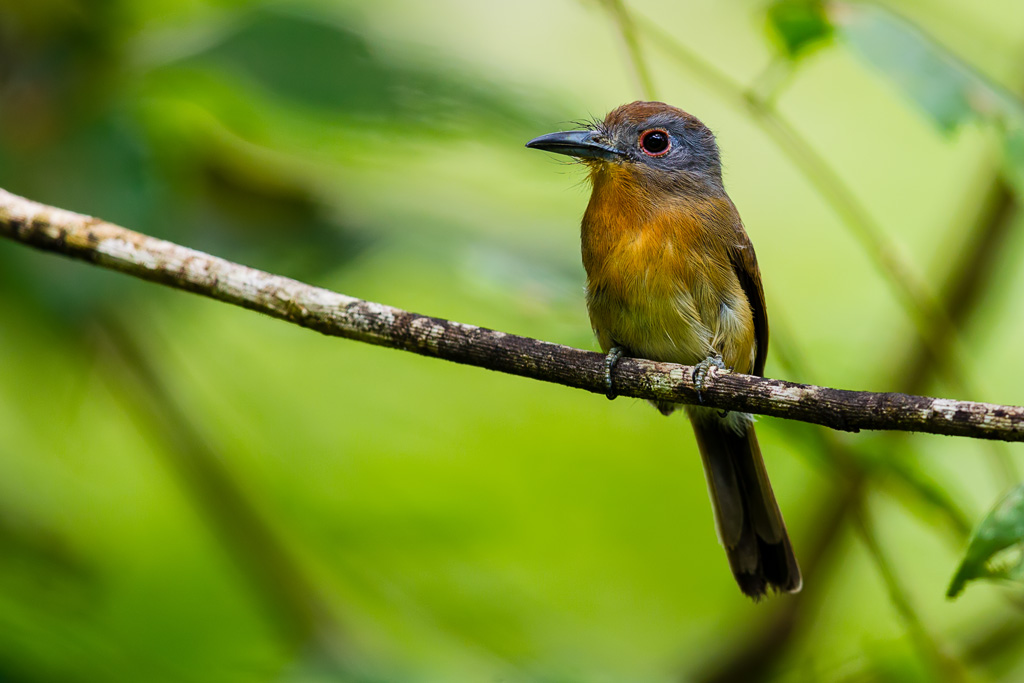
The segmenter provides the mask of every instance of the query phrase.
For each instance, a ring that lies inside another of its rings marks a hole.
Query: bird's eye
[[[658,157],[665,155],[670,149],[670,139],[666,130],[662,129],[650,129],[641,133],[639,143],[642,151],[649,156]]]

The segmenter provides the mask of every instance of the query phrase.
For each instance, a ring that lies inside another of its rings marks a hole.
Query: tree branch
[[[248,267],[76,213],[43,205],[0,190],[0,235],[46,251],[56,252],[127,274],[251,309],[319,332],[604,394],[604,355],[442,319],[434,318],[355,298]],[[899,394],[842,390],[738,374],[711,374],[701,396],[706,406],[793,419],[841,430],[899,430],[1024,442],[1024,408]],[[694,404],[699,402],[688,366],[625,358],[615,368],[615,390],[622,396]]]

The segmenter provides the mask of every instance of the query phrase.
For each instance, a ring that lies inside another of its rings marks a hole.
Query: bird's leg
[[[708,374],[712,367],[722,371],[729,371],[720,353],[716,352],[694,366],[692,376],[692,380],[694,384],[699,402],[703,404],[701,392],[704,387],[705,381]]]
[[[606,395],[609,400],[616,398],[612,374],[615,366],[625,352],[625,348],[620,346],[613,346],[609,351],[606,357],[605,364],[605,377]]]

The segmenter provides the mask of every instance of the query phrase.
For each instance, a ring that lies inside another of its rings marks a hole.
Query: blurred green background
[[[326,337],[242,310],[4,242],[0,243],[0,681],[797,681],[1020,680],[1024,675],[1024,616],[1017,587],[982,581],[951,602],[944,596],[973,526],[1016,480],[1022,448],[931,436],[849,435],[762,418],[758,434],[805,576],[805,592],[752,604],[737,591],[715,536],[699,458],[685,418],[666,419],[647,406]],[[522,147],[527,140],[641,97],[657,97],[699,115],[719,136],[729,190],[757,247],[774,331],[768,375],[846,388],[910,391],[1021,405],[1024,278],[1020,204],[1024,173],[1024,7],[1017,1],[920,0],[864,5],[809,2],[491,1],[0,0],[0,188],[361,298],[584,348],[594,348],[583,300],[577,228],[588,194],[582,169]]]

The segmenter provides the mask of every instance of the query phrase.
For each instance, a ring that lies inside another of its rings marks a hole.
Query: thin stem
[[[646,61],[643,57],[641,45],[637,37],[634,24],[622,0],[600,0],[609,13],[618,30],[625,47],[634,80],[639,91],[646,100],[656,100],[655,90],[649,68]]]
[[[775,55],[755,79],[751,88],[752,96],[763,103],[767,107],[774,108],[775,102],[792,79],[795,72],[793,61],[781,55]]]

